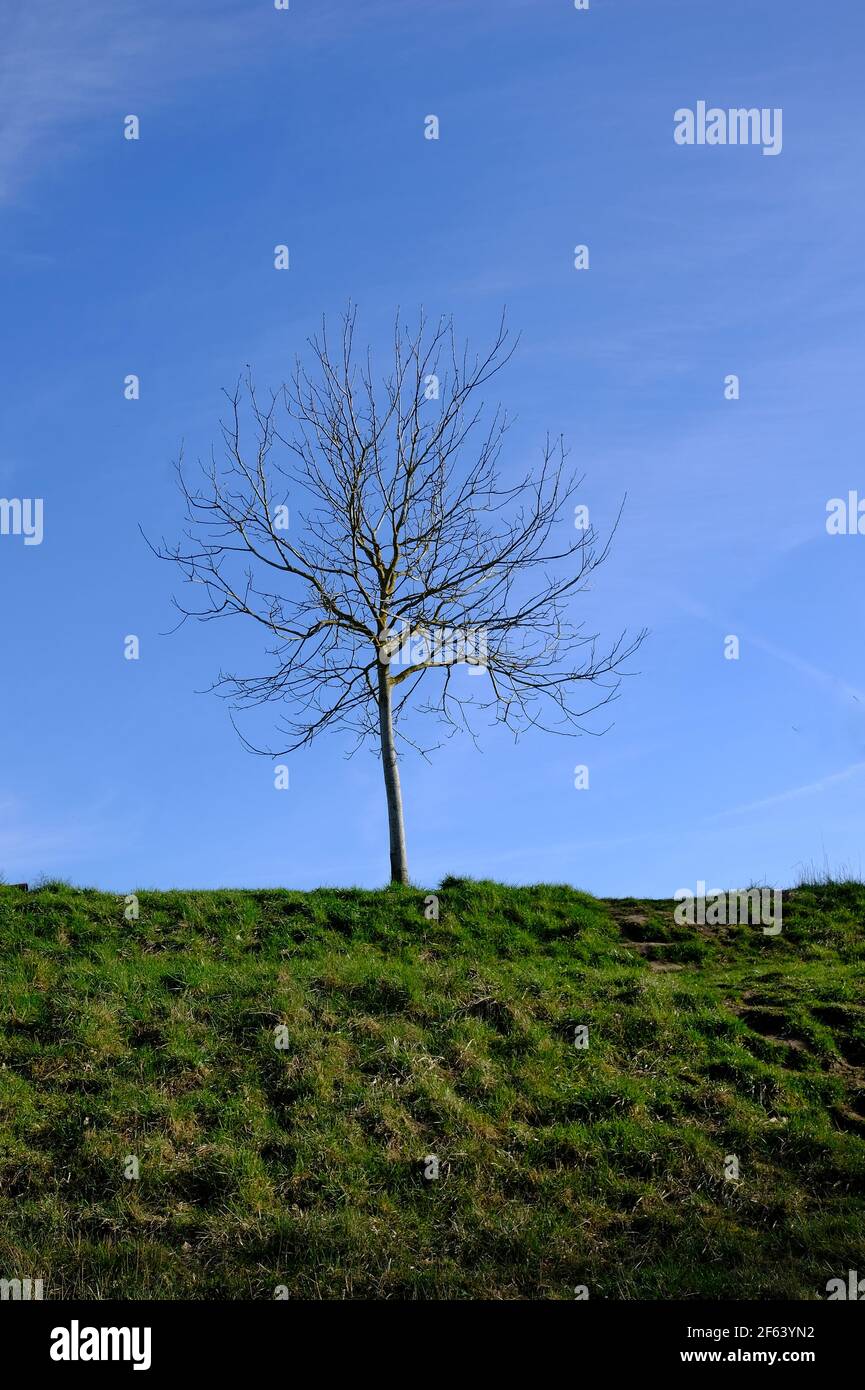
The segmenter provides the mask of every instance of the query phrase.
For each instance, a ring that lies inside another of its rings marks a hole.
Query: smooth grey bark
[[[392,711],[392,693],[387,664],[380,661],[378,665],[378,701],[381,753],[387,802],[390,850],[391,882],[408,885],[409,881],[400,778],[394,735]]]

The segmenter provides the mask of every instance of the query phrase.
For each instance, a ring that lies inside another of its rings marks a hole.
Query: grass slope
[[[865,886],[855,883],[802,887],[784,895],[784,933],[772,939],[753,927],[677,928],[669,902],[599,901],[564,886],[513,887],[447,879],[439,891],[440,921],[426,921],[419,890],[141,892],[139,921],[125,922],[120,897],[50,884],[35,892],[0,890],[0,1277],[44,1277],[46,1298],[272,1298],[278,1284],[298,1298],[572,1298],[579,1284],[594,1298],[823,1298],[827,1279],[865,1268],[865,1011],[862,998]],[[438,1155],[440,1180],[426,1182],[418,1160]],[[723,1177],[728,1153],[740,1159],[740,1182]],[[140,1160],[138,1181],[123,1177],[128,1154]],[[589,1026],[589,1048],[573,1045],[578,1024]],[[287,1028],[285,1050],[274,1045],[277,1025]]]

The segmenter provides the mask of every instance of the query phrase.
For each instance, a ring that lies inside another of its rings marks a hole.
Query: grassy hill
[[[272,1298],[278,1285],[307,1298],[572,1298],[579,1284],[594,1298],[823,1298],[827,1279],[865,1268],[865,886],[853,882],[800,887],[784,895],[784,933],[770,938],[754,927],[677,928],[671,902],[600,901],[563,886],[512,887],[447,879],[439,890],[440,920],[426,920],[421,890],[141,892],[139,921],[124,921],[122,897],[49,884],[32,893],[0,887],[0,1277],[43,1277],[46,1298]],[[728,1154],[739,1156],[740,1181],[723,1176]],[[439,1180],[424,1178],[424,1156],[438,1156]],[[578,1025],[588,1025],[588,1048],[574,1045]],[[139,1178],[125,1178],[128,1156],[138,1157]]]

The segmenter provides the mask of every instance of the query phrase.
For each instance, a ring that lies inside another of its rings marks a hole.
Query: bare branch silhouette
[[[493,343],[482,356],[458,349],[450,319],[431,324],[422,314],[414,332],[395,324],[392,366],[384,380],[376,383],[369,355],[355,350],[356,311],[349,306],[333,348],[325,326],[309,343],[309,366],[297,361],[290,382],[262,397],[249,375],[226,394],[229,409],[221,424],[224,460],[212,455],[196,487],[189,484],[181,457],[177,471],[188,514],[183,543],[152,548],[178,565],[186,581],[199,590],[199,602],[174,600],[183,621],[245,615],[265,629],[271,667],[259,676],[221,671],[215,688],[232,700],[233,711],[278,702],[279,749],[249,748],[272,757],[303,747],[328,728],[348,729],[359,746],[369,741],[382,757],[388,809],[392,881],[408,882],[399,762],[402,747],[428,754],[435,748],[406,727],[409,709],[438,722],[438,742],[460,728],[477,737],[468,719],[472,709],[518,734],[531,727],[559,733],[594,732],[582,721],[614,697],[623,664],[644,638],[621,635],[605,648],[569,616],[572,600],[607,556],[618,519],[603,543],[590,525],[580,532],[561,521],[582,480],[567,472],[563,440],[547,437],[537,465],[510,486],[501,481],[498,465],[509,422],[499,406],[486,416],[480,390],[509,360],[514,349],[503,315]],[[457,679],[456,667],[465,665],[478,679]],[[254,441],[250,450],[242,438],[249,425]]]

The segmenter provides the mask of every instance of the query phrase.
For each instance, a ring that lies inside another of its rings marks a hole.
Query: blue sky
[[[140,886],[381,884],[387,869],[385,808],[378,761],[334,736],[290,758],[291,790],[277,793],[270,764],[243,751],[220,700],[202,693],[222,666],[255,660],[258,639],[235,625],[188,626],[171,637],[173,574],[150,555],[138,532],[176,537],[182,517],[171,466],[182,440],[188,455],[206,454],[217,432],[222,390],[250,363],[260,385],[278,385],[320,318],[358,302],[360,337],[384,353],[395,309],[453,314],[459,335],[486,341],[504,304],[522,340],[495,393],[516,417],[503,467],[514,475],[535,457],[547,429],[565,434],[600,529],[629,495],[613,551],[578,614],[601,631],[651,629],[602,738],[509,737],[494,729],[402,768],[413,879],[431,885],[447,873],[569,882],[598,893],[671,895],[678,887],[791,882],[809,861],[862,872],[865,774],[865,658],[862,637],[864,536],[826,534],[826,501],[864,487],[861,58],[865,13],[857,0],[727,0],[595,0],[581,13],[568,0],[294,1],[285,13],[263,0],[94,0],[78,10],[46,0],[0,0],[0,271],[5,328],[0,497],[44,499],[44,543],[0,535],[0,580],[4,597],[0,870],[13,882],[43,873],[122,892]],[[698,103],[783,109],[783,151],[770,158],[754,147],[680,147],[673,141],[674,111]],[[290,245],[291,271],[273,270],[275,244]],[[590,246],[590,270],[573,270],[575,244]],[[124,400],[126,374],[140,375],[141,400]],[[141,140],[122,138],[127,114],[140,116]],[[122,656],[127,633],[141,638],[140,661]],[[740,660],[724,660],[725,635],[740,636]],[[741,377],[740,400],[723,399],[727,374]],[[589,765],[589,790],[573,788],[575,764]],[[439,116],[440,140],[424,140],[424,117]]]

